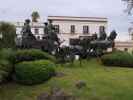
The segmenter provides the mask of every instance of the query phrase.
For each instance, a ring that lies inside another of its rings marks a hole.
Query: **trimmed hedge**
[[[55,67],[54,69],[55,65],[50,61],[46,60],[41,60],[39,61],[35,61],[23,62],[16,64],[15,69],[15,80],[20,83],[27,85],[31,85],[41,83],[44,81],[45,81],[52,77],[55,73]]]
[[[101,60],[104,65],[110,66],[114,66],[127,67],[133,67],[133,55],[127,52],[117,51],[115,52],[114,52],[110,54],[105,55],[101,57]]]
[[[32,61],[36,60],[47,59],[54,62],[56,61],[55,57],[54,57],[47,53],[37,49],[29,49],[25,50],[20,50],[16,51],[15,57],[15,61],[16,63],[26,61]]]
[[[13,71],[13,67],[11,63],[8,61],[4,60],[0,60],[0,83],[2,83],[8,80],[11,75],[12,71]]]

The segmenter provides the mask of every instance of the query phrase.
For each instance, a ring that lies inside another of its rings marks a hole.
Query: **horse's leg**
[[[79,63],[81,68],[82,64],[82,59],[81,61],[82,58],[80,54],[79,56]]]
[[[80,67],[82,66],[81,59],[79,57],[79,61]]]

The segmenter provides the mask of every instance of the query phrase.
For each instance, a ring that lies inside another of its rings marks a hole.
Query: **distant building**
[[[115,48],[122,51],[126,51],[130,52],[133,51],[133,22],[131,22],[131,25],[129,29],[128,30],[130,37],[131,38],[127,41],[116,41],[115,44]]]
[[[115,47],[117,50],[126,51],[130,52],[133,51],[133,41],[116,41],[115,43]]]
[[[97,33],[99,35],[98,33],[100,33],[98,32],[104,28],[105,31],[107,31],[107,26],[108,22],[107,18],[95,17],[78,17],[62,16],[48,16],[48,20],[52,20],[58,34],[61,39],[66,40],[65,44],[69,44],[69,39],[72,38],[76,38],[80,36],[91,36],[93,34]]]
[[[40,38],[41,39],[44,33],[43,31],[44,27],[44,24],[40,22],[35,23],[37,22],[31,22],[31,29],[32,33],[37,37],[35,38]],[[24,25],[24,22],[17,22],[13,24],[16,26],[16,32],[19,38],[20,36],[21,38],[22,33],[21,33],[23,25]]]
[[[103,30],[107,31],[107,26],[108,22],[107,18],[95,17],[78,17],[62,16],[48,16],[48,19],[46,20],[52,20],[55,27],[56,32],[59,33],[58,35],[61,40],[65,40],[64,44],[69,44],[69,39],[72,38],[76,38],[80,36],[91,36],[91,35],[96,33],[98,34],[100,30],[105,29]],[[43,22],[40,22],[36,23],[32,22],[31,24],[32,32],[36,37],[38,39],[42,39],[43,34],[44,34],[43,30],[44,26]],[[24,22],[18,22],[16,23],[15,23],[17,31],[17,35],[20,36],[21,36],[21,31],[24,24]]]
[[[130,37],[131,37],[131,40],[133,40],[133,22],[131,22],[131,25],[129,29],[128,29]]]

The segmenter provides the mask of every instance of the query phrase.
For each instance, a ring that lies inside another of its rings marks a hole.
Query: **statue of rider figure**
[[[22,34],[22,38],[26,38],[32,34],[30,24],[30,20],[28,19],[26,19],[23,27],[21,32]]]
[[[22,34],[22,45],[23,45],[25,49],[26,46],[26,48],[30,46],[30,44],[31,40],[35,40],[35,38],[31,31],[30,20],[28,19],[26,19],[23,27],[21,32]]]
[[[54,31],[54,27],[52,23],[52,20],[49,20],[48,27],[48,32],[50,36]]]
[[[44,28],[44,32],[43,39],[48,39],[48,23],[46,22],[43,24],[45,25]]]
[[[46,22],[43,24],[45,25],[44,28],[44,33],[47,34],[48,34],[48,23]]]

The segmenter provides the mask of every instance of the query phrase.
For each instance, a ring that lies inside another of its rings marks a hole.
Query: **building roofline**
[[[83,17],[71,16],[47,16],[50,17],[54,17],[67,18],[88,18],[91,19],[89,18],[96,19],[109,19],[105,17]]]
[[[54,21],[74,21],[87,22],[107,22],[109,21],[105,21],[95,20],[78,20],[74,19],[76,20],[70,19],[51,19]],[[50,19],[49,19],[47,20],[52,20]]]
[[[74,21],[87,22],[106,22],[107,24],[108,20],[107,18],[97,17],[81,17],[67,16],[48,16],[48,20],[59,21]]]

